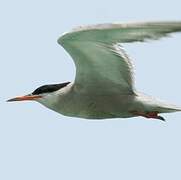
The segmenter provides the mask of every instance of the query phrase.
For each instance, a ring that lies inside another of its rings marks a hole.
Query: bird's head
[[[12,98],[8,100],[7,101],[7,102],[20,101],[34,100],[35,101],[41,102],[41,100],[46,99],[48,97],[49,97],[60,89],[68,85],[71,82],[67,82],[65,83],[57,84],[47,85],[41,86],[39,87],[31,93],[27,95],[15,97],[16,98]]]

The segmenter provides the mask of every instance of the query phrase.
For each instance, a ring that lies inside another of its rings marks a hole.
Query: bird
[[[81,26],[75,28],[70,31],[65,33],[58,39],[58,43],[67,51],[74,61],[76,68],[76,75],[74,81],[55,84],[44,85],[36,89],[30,94],[23,96],[18,96],[8,100],[8,102],[29,100],[38,102],[48,108],[65,116],[95,120],[121,118],[141,117],[155,119],[165,121],[164,117],[159,115],[162,113],[168,113],[181,111],[181,108],[175,105],[169,104],[140,92],[136,90],[135,85],[132,60],[129,57],[123,48],[122,44],[136,42],[146,42],[149,40],[157,40],[168,36],[172,33],[181,31],[181,21],[153,21],[151,22],[119,23],[110,23]]]

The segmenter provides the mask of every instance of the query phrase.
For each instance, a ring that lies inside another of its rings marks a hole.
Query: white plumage
[[[128,56],[122,48],[121,43],[129,43],[139,41],[145,41],[149,39],[156,40],[166,36],[170,33],[181,31],[181,22],[145,22],[143,23],[139,23],[121,24],[117,23],[113,24],[103,24],[88,26],[82,26],[62,35],[58,40],[58,43],[63,46],[73,59],[76,66],[76,75],[75,82],[69,84],[65,87],[54,92],[42,94],[42,98],[38,98],[37,101],[43,104],[49,108],[65,115],[70,116],[93,119],[116,118],[124,118],[128,117],[141,116],[149,118],[154,118],[162,120],[165,119],[157,114],[162,113],[181,111],[181,109],[175,106],[166,104],[147,96],[141,94],[136,91],[134,86],[133,69],[132,64]]]

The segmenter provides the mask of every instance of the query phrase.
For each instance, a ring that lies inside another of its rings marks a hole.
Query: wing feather
[[[71,40],[95,41],[102,42],[108,44],[121,43],[125,43],[137,41],[144,41],[148,39],[156,40],[166,36],[170,33],[181,31],[181,22],[179,21],[173,21],[169,22],[152,22],[134,23],[122,24],[118,23],[102,24],[87,26],[81,26],[72,30],[71,32],[65,34],[61,37],[60,37],[58,41],[61,45],[64,41]]]
[[[169,33],[181,31],[181,22],[149,22],[147,23],[117,24],[102,24],[89,26],[79,27],[70,32],[66,33],[58,39],[58,43],[61,44],[72,57],[76,66],[76,70],[75,87],[79,92],[85,93],[102,94],[104,95],[116,93],[123,94],[134,94],[134,90],[133,69],[132,64],[130,59],[125,52],[118,43],[124,43],[138,41],[144,41],[148,39],[156,40],[162,37],[168,36]]]

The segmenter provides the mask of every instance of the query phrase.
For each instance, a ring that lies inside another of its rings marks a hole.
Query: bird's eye
[[[33,92],[32,94],[34,95],[41,94],[45,92],[47,92],[47,90],[46,85],[44,86],[42,86],[38,88],[34,91]]]

